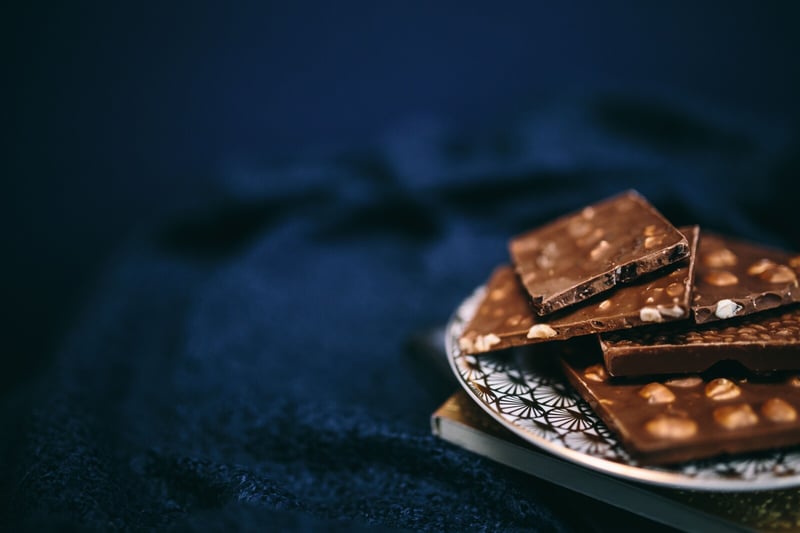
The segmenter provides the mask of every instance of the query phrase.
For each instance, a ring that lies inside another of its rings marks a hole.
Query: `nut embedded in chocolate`
[[[703,280],[708,284],[720,287],[726,287],[738,284],[739,281],[737,276],[729,271],[721,270],[712,270],[703,276]]]
[[[654,404],[669,403],[675,400],[675,396],[668,387],[663,384],[656,382],[651,382],[643,387],[639,392],[639,395],[646,399],[648,403]]]
[[[689,319],[693,258],[687,258],[658,272],[643,277],[630,284],[619,286],[608,292],[602,301],[591,300],[543,317],[537,316],[531,308],[528,296],[511,267],[502,265],[495,270],[486,285],[485,295],[461,337],[460,348],[467,353],[479,353],[538,342],[568,339],[572,337],[660,322]],[[699,231],[697,226],[680,228],[688,238],[690,249],[695,251]],[[485,342],[488,335],[490,339],[499,342]]]
[[[777,374],[769,376],[750,375],[743,378],[717,374],[703,377],[697,375],[632,378],[611,378],[606,376],[598,353],[585,344],[573,348],[568,340],[562,355],[562,365],[569,381],[615,434],[628,452],[642,464],[665,464],[707,458],[724,453],[736,454],[800,444],[800,388],[792,384],[796,374]]]
[[[668,440],[682,440],[690,438],[697,433],[697,423],[692,420],[687,418],[662,414],[647,422],[645,428],[648,433],[658,438]]]
[[[796,260],[798,256],[779,250],[703,231],[698,248],[699,259],[697,263],[694,290],[695,294],[692,307],[697,324],[717,320],[723,320],[758,312],[800,301],[797,276],[800,271],[800,261]]]
[[[592,381],[598,382],[602,382],[608,380],[608,375],[603,365],[599,363],[588,367],[584,371],[584,377]]]
[[[741,389],[733,382],[726,378],[716,378],[708,383],[705,388],[705,394],[709,399],[717,401],[727,400],[738,397],[741,393]]]
[[[794,422],[797,418],[797,411],[786,401],[780,398],[770,398],[769,400],[765,401],[761,408],[761,413],[768,419],[774,422]]]
[[[760,372],[800,369],[800,306],[794,305],[762,312],[734,320],[712,322],[688,328],[685,324],[674,323],[601,334],[601,347],[607,369],[612,376],[629,376],[678,373],[702,372],[719,362],[727,360],[736,361],[751,371]]]
[[[637,192],[629,191],[563,217],[511,240],[509,246],[512,261],[538,315],[545,315],[580,302],[624,282],[628,282],[686,257],[689,253],[688,240]]]
[[[703,383],[701,376],[692,375],[683,377],[670,379],[664,382],[665,384],[671,387],[688,388],[696,387]]]
[[[713,414],[716,423],[729,430],[745,428],[749,426],[755,426],[758,422],[758,417],[752,409],[749,404],[743,403],[744,404],[728,405],[714,409]]]

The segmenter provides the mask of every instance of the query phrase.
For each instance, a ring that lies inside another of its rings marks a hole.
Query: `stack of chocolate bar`
[[[660,464],[800,444],[800,300],[800,256],[703,231],[696,226],[675,228],[640,194],[630,191],[575,212],[510,240],[510,265],[498,266],[486,284],[485,295],[458,341],[462,353],[479,354],[516,346],[582,337],[578,350],[574,341],[563,342],[562,365],[570,382],[616,435],[631,455],[643,464]]]

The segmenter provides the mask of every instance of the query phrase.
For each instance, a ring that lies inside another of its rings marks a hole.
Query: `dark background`
[[[248,240],[250,222],[258,227],[260,211],[248,212],[251,192],[273,201],[265,210],[277,213],[299,177],[282,169],[344,161],[364,174],[382,174],[371,153],[394,154],[411,170],[392,177],[413,193],[457,201],[463,167],[441,179],[421,162],[431,145],[455,156],[477,146],[489,146],[493,154],[526,152],[512,141],[526,123],[543,124],[541,144],[586,125],[573,115],[580,110],[607,135],[625,139],[648,161],[618,175],[613,172],[627,156],[590,136],[577,136],[593,165],[560,166],[558,153],[543,172],[526,173],[524,156],[515,168],[520,180],[492,185],[491,166],[481,168],[481,192],[493,192],[496,211],[482,212],[480,202],[457,204],[490,217],[514,203],[520,181],[546,191],[553,203],[496,228],[498,235],[625,187],[638,187],[678,222],[701,222],[775,244],[800,247],[795,209],[800,83],[799,11],[795,2],[642,2],[505,3],[498,6],[459,2],[425,5],[357,1],[341,3],[308,2],[172,3],[29,3],[3,8],[2,25],[6,137],[3,161],[3,353],[0,392],[24,387],[46,371],[63,337],[85,312],[87,297],[130,239],[155,234],[166,221],[234,206],[218,236],[214,217],[208,227],[215,251]],[[427,227],[412,215],[408,226],[423,235]],[[357,179],[340,196],[363,194]],[[177,227],[178,241],[191,248],[194,242]],[[362,219],[368,225],[384,215]]]
[[[255,167],[269,158],[302,158],[314,150],[373,145],[376,139],[409,120],[433,117],[455,130],[476,133],[559,96],[604,93],[634,94],[667,101],[675,95],[738,115],[758,115],[777,128],[796,128],[800,114],[800,72],[797,6],[792,2],[657,3],[571,2],[563,6],[516,4],[439,3],[426,7],[353,1],[335,5],[322,2],[243,2],[226,8],[211,2],[159,5],[80,2],[76,4],[33,3],[15,7],[3,18],[6,61],[8,156],[3,199],[7,245],[7,322],[16,359],[34,358],[50,348],[106,258],[136,227],[166,213],[207,201],[214,191],[215,176],[240,161]]]

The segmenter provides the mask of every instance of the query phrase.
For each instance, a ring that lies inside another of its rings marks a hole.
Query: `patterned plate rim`
[[[462,355],[457,341],[466,323],[470,320],[485,292],[485,287],[481,286],[462,302],[450,318],[445,329],[445,348],[449,364],[457,380],[466,392],[482,409],[503,426],[528,442],[556,456],[576,464],[623,479],[646,484],[688,490],[735,492],[784,489],[800,486],[800,464],[793,473],[777,476],[758,473],[746,478],[731,478],[719,473],[726,471],[725,465],[748,460],[748,456],[741,456],[730,461],[706,462],[708,466],[697,466],[694,475],[679,471],[681,464],[673,468],[644,466],[610,460],[567,447],[556,440],[542,437],[503,417],[501,412],[478,395],[459,371],[456,359]],[[591,411],[588,405],[581,398],[578,402]],[[616,443],[616,439],[611,434],[610,438]]]

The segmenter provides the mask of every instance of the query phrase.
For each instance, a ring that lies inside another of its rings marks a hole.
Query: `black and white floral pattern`
[[[503,397],[498,401],[497,405],[500,412],[505,415],[520,419],[531,418],[537,418],[543,416],[546,408],[540,404],[529,394],[511,394]]]

